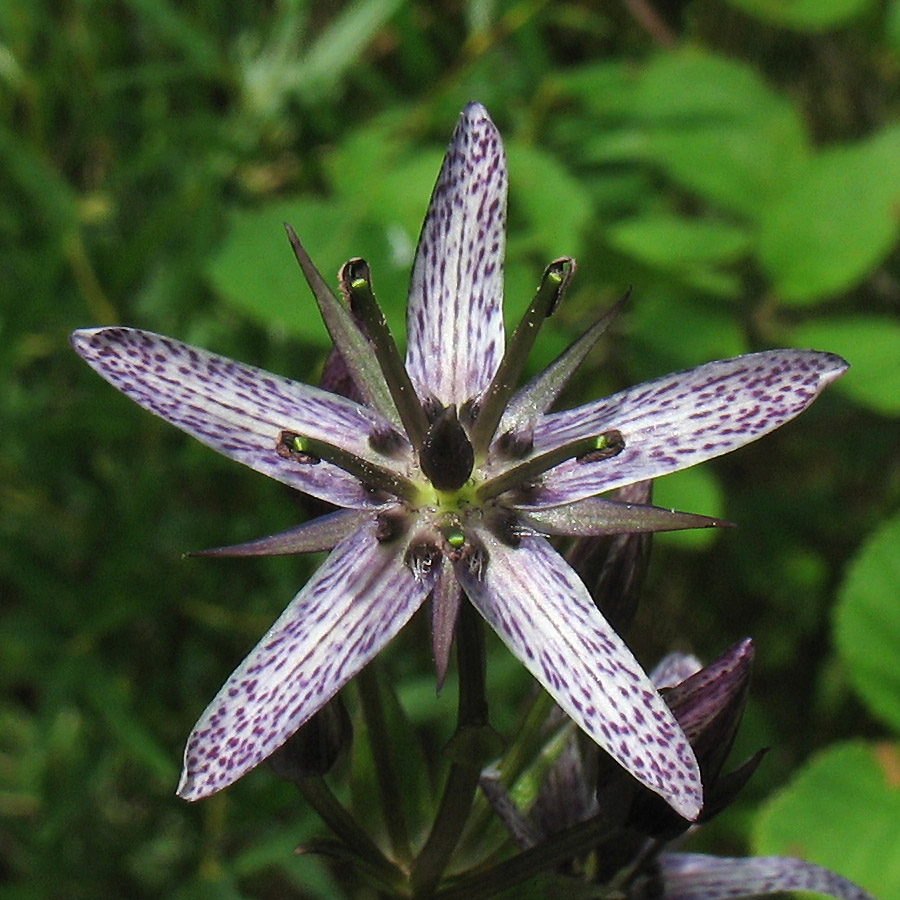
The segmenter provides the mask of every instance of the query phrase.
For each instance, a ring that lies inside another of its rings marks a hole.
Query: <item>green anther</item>
[[[345,263],[339,274],[341,289],[359,326],[368,339],[367,344],[369,350],[374,352],[386,388],[409,439],[415,449],[419,449],[428,427],[427,418],[401,358],[385,317],[376,300],[371,283],[369,266],[363,259],[355,258]]]
[[[455,549],[459,549],[463,547],[465,543],[465,535],[461,530],[457,529],[446,531],[445,538],[450,546]]]
[[[610,442],[608,436],[605,434],[601,434],[596,438],[595,443],[594,450],[603,450],[608,447]]]
[[[552,315],[561,301],[566,289],[576,270],[575,260],[570,257],[563,257],[554,261],[545,269],[537,292],[521,321],[513,333],[500,364],[484,395],[478,415],[470,432],[470,438],[477,457],[483,456],[490,444],[508,403],[515,390],[538,332],[545,319]]]
[[[291,441],[291,449],[299,453],[307,453],[309,449],[309,441],[305,438],[299,435],[295,435]]]

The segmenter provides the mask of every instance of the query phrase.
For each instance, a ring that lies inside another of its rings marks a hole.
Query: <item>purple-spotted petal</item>
[[[720,456],[759,438],[795,417],[811,404],[821,390],[845,372],[847,363],[831,353],[779,349],[706,364],[691,370],[663,377],[579,408],[548,415],[534,429],[534,454],[542,453],[575,440],[615,430],[621,433],[625,448],[615,456],[595,462],[569,460],[546,474],[532,500],[536,506],[550,506],[574,501],[636,481],[653,478]]]
[[[510,548],[485,531],[481,536],[488,558],[473,566],[471,558],[457,563],[457,574],[469,598],[514,653],[576,723],[639,781],[664,798],[680,815],[695,820],[702,804],[702,791],[696,759],[680,727],[628,648],[598,611],[583,583],[544,538],[524,537],[518,547]]]
[[[353,533],[338,546],[217,694],[194,728],[185,751],[185,766],[177,793],[190,801],[212,794],[232,783],[277,749],[385,646],[410,618],[433,587],[434,576],[414,577],[404,560],[405,542],[398,540],[386,544],[376,541],[374,523]]]
[[[434,395],[444,404],[462,404],[485,389],[495,373],[504,352],[504,330],[502,312],[507,180],[506,160],[501,138],[484,107],[474,102],[463,109],[433,192],[417,249],[410,282],[407,315],[407,370],[422,398]]]
[[[372,450],[367,439],[374,432],[384,433],[390,426],[380,415],[347,399],[167,338],[140,330],[115,327],[76,331],[71,340],[76,350],[100,375],[144,408],[161,417],[217,451],[294,488],[340,506],[361,508],[372,505],[372,497],[356,479],[328,462],[304,463],[279,455],[278,446],[283,430],[328,442],[359,457],[384,465],[384,460]]]
[[[678,652],[672,652],[663,658],[650,673],[651,680],[658,689],[672,688],[699,672],[703,667],[701,662],[695,655]]]
[[[774,856],[741,858],[722,858],[700,854],[662,854],[659,859],[664,885],[663,900],[725,900],[791,891],[810,891],[845,900],[876,900],[870,894],[855,884],[825,868],[795,858]]]

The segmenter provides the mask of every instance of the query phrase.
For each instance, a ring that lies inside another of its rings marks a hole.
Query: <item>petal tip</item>
[[[490,120],[490,116],[486,107],[480,101],[469,101],[464,107],[461,113],[461,118],[465,118],[469,120],[485,119]]]
[[[823,370],[820,378],[820,382],[823,387],[843,376],[850,367],[849,363],[839,355],[831,353],[823,353]]]
[[[191,802],[198,800],[207,795],[197,788],[194,777],[190,776],[186,767],[182,772],[175,794],[182,799]]]

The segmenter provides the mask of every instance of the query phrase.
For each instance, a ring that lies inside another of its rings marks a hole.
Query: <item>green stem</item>
[[[407,825],[400,799],[402,787],[398,778],[391,749],[391,737],[388,730],[378,674],[375,664],[371,664],[362,670],[357,679],[361,702],[381,798],[381,805],[394,857],[405,861],[411,859],[411,850]]]
[[[458,879],[449,887],[434,894],[435,900],[484,900],[540,874],[552,870],[564,861],[588,852],[611,833],[612,825],[604,816],[600,815],[555,834],[536,847],[523,851],[515,856],[480,873],[470,873]]]
[[[546,691],[540,690],[535,696],[514,741],[508,748],[499,764],[500,782],[510,790],[539,751],[541,745],[546,742],[547,737],[545,731],[548,718],[553,708],[554,701]],[[493,810],[483,794],[478,794],[472,816],[467,828],[467,836],[478,835],[494,815]]]
[[[304,798],[336,836],[357,856],[368,865],[373,873],[386,884],[395,889],[405,881],[404,873],[385,856],[356,820],[337,799],[324,779],[318,776],[299,779],[297,785]]]
[[[413,897],[420,898],[432,896],[461,837],[476,794],[481,768],[481,754],[478,750],[487,724],[486,675],[483,621],[468,601],[464,600],[460,609],[456,635],[459,667],[458,727],[450,746],[453,758],[438,811],[428,839],[413,864],[410,877]]]

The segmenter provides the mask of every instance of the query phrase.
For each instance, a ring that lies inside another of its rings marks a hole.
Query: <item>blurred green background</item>
[[[561,253],[578,257],[578,279],[540,342],[533,365],[545,362],[631,284],[631,304],[572,389],[571,403],[715,358],[776,346],[813,347],[843,353],[854,368],[798,421],[742,452],[658,483],[657,502],[736,521],[738,530],[659,538],[633,643],[647,666],[676,646],[710,658],[746,634],[757,640],[755,680],[737,755],[773,748],[739,802],[693,843],[714,853],[797,852],[857,879],[884,900],[900,899],[900,253],[900,0],[352,0],[346,3],[233,0],[4,0],[0,5],[0,437],[0,894],[13,898],[333,898],[340,890],[325,863],[291,853],[318,826],[292,789],[261,769],[213,799],[188,806],[173,795],[187,732],[225,678],[302,584],[315,560],[183,560],[181,553],[283,530],[301,514],[290,492],[194,443],[104,385],[68,348],[75,327],[120,323],[155,330],[302,380],[316,380],[328,346],[281,230],[288,218],[326,274],[352,256],[366,256],[390,318],[401,334],[408,266],[439,163],[460,107],[473,98],[486,103],[507,142],[511,182],[506,304],[513,319],[525,308],[545,263]],[[427,741],[447,738],[453,691],[435,700],[424,621],[415,622],[383,657],[397,690]],[[499,731],[512,734],[529,681],[499,644],[492,646],[492,717]]]

